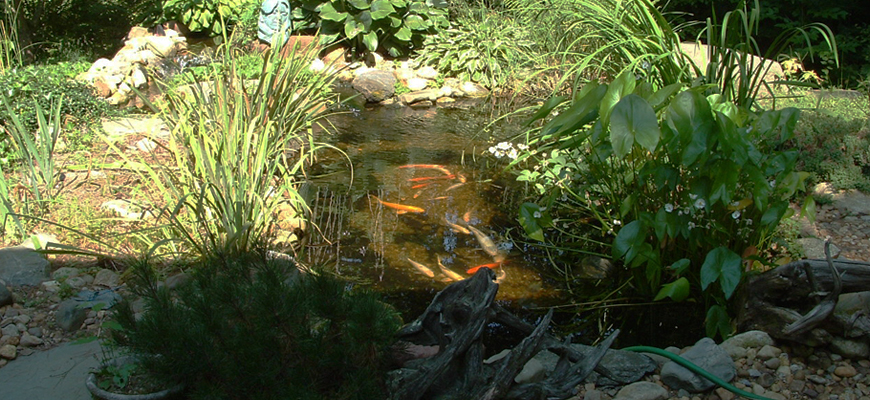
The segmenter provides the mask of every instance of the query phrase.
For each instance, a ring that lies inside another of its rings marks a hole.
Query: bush
[[[485,14],[477,18],[459,19],[454,28],[444,30],[435,35],[427,36],[423,47],[417,51],[420,55],[416,62],[433,66],[448,76],[454,76],[464,80],[472,80],[490,88],[504,85],[517,67],[529,60],[532,44],[523,28],[502,16]]]
[[[719,95],[704,97],[700,87],[679,93],[679,83],[653,92],[649,83],[636,82],[630,70],[608,85],[587,84],[557,116],[549,117],[540,129],[532,134],[538,148],[517,158],[516,164],[538,159],[517,178],[534,184],[540,196],[539,205],[527,203],[520,210],[520,222],[530,238],[567,251],[612,253],[612,258],[623,261],[625,268],[617,281],[630,281],[634,293],[649,298],[681,301],[694,297],[707,306],[707,334],[727,336],[730,331],[726,309],[743,277],[743,261],[761,260],[780,221],[790,214],[789,200],[802,187],[806,174],[795,171],[797,150],[783,150],[783,143],[791,139],[799,113],[795,108],[754,114],[723,101]],[[565,98],[558,98],[541,108],[535,119],[544,118]]]
[[[350,289],[345,282],[328,276],[308,274],[294,278],[298,273],[290,262],[267,261],[264,254],[236,258],[210,257],[194,268],[192,280],[172,294],[163,286],[158,287],[153,271],[145,262],[134,267],[135,292],[145,299],[145,311],[138,320],[128,302],[122,303],[115,312],[116,328],[112,333],[116,342],[141,359],[143,367],[165,382],[185,383],[192,399],[326,399],[331,398],[364,399],[385,398],[383,387],[387,351],[401,322],[396,311],[368,292]]]

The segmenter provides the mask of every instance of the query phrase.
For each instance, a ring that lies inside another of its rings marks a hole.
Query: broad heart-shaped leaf
[[[547,226],[552,225],[552,221],[548,215],[544,215],[537,204],[527,202],[522,204],[520,207],[518,220],[529,238],[542,242],[544,241],[543,228]]]
[[[375,52],[378,48],[378,37],[376,32],[368,32],[363,35],[363,42],[367,49],[371,52]]]
[[[637,255],[645,241],[645,231],[642,224],[638,219],[629,223],[619,230],[613,244],[613,252],[614,258],[625,258],[625,262],[628,263]]]
[[[709,285],[718,280],[726,299],[730,298],[740,282],[741,276],[741,257],[729,249],[725,247],[720,246],[708,253],[701,268],[701,281],[702,289],[706,290]]]
[[[366,10],[370,8],[371,6],[369,0],[346,0],[347,3],[351,5],[355,8],[359,10]]]
[[[345,23],[344,28],[345,36],[349,39],[353,39],[359,34],[365,31],[365,26],[361,23],[355,18],[349,18]]]
[[[691,263],[689,259],[685,258],[684,258],[675,262],[668,267],[669,269],[673,270],[676,274],[680,274],[684,272],[690,265]]]
[[[668,125],[676,134],[680,148],[682,165],[689,166],[695,163],[701,155],[707,152],[708,142],[714,127],[712,111],[706,98],[695,91],[684,91],[676,96],[668,108],[666,115],[666,121]]]
[[[423,18],[418,15],[408,15],[404,20],[406,26],[413,30],[424,30],[429,29]]]
[[[402,26],[394,35],[394,38],[405,42],[410,41],[412,37],[412,33],[410,29],[409,30],[406,26]]]
[[[600,106],[599,113],[605,126],[609,123],[609,116],[614,106],[625,96],[633,92],[635,87],[634,73],[626,68],[607,88],[606,93],[601,101]]]
[[[426,0],[426,4],[431,7],[442,8],[448,8],[449,6],[449,2],[445,0]]]
[[[429,9],[428,5],[425,2],[421,1],[412,1],[409,5],[409,12],[419,14],[426,14]]]
[[[340,22],[344,21],[348,16],[349,14],[345,12],[338,12],[332,4],[333,3],[325,3],[320,10],[319,18],[331,21]]]
[[[730,319],[725,309],[717,304],[709,308],[706,317],[706,333],[709,338],[714,338],[718,332],[722,338],[727,338],[731,333],[731,328]]]
[[[658,301],[663,299],[666,297],[670,297],[673,301],[678,302],[685,300],[689,295],[689,282],[684,276],[676,281],[663,285],[653,301]]]
[[[610,139],[616,156],[620,158],[625,157],[631,150],[635,141],[648,151],[654,151],[657,146],[661,136],[655,112],[651,106],[641,97],[635,94],[629,94],[621,99],[613,109],[610,119]]]
[[[587,93],[581,97],[577,98],[569,108],[551,120],[541,129],[544,136],[570,134],[591,122],[598,116],[598,110],[600,102],[608,87],[595,84],[588,89],[584,88],[581,92]]]
[[[389,0],[376,0],[372,2],[370,11],[373,19],[378,20],[383,19],[388,17],[392,14],[396,13],[395,9]]]

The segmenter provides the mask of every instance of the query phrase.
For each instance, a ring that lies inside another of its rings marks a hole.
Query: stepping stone
[[[46,351],[39,351],[27,356],[20,356],[0,370],[0,393],[4,400],[62,399],[69,400],[90,400],[91,396],[86,388],[85,382],[90,369],[98,367],[101,352],[99,340],[83,344],[72,344],[68,343]]]

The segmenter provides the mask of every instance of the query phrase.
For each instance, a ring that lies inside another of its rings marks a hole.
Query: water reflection
[[[332,144],[343,151],[353,164],[353,174],[346,170],[347,160],[339,156],[321,160],[317,167],[328,176],[314,183],[308,193],[322,240],[312,239],[304,256],[314,264],[328,265],[339,273],[362,277],[393,301],[413,309],[425,307],[433,294],[454,280],[469,275],[467,271],[481,264],[493,268],[502,276],[499,298],[507,302],[540,305],[553,304],[558,295],[504,232],[513,216],[504,210],[514,207],[521,193],[509,187],[510,178],[498,178],[504,166],[489,165],[478,155],[491,144],[489,135],[482,132],[488,118],[469,110],[424,109],[379,107],[355,113],[348,113],[329,119],[338,133]],[[518,132],[499,131],[499,141]]]

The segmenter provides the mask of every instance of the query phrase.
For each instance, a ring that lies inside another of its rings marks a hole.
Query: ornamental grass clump
[[[134,292],[145,300],[145,310],[138,318],[129,303],[121,304],[116,313],[112,338],[140,360],[142,366],[163,381],[184,383],[191,399],[364,399],[385,398],[384,383],[388,350],[402,321],[393,307],[379,301],[373,293],[358,289],[337,278],[310,273],[301,275],[290,261],[269,260],[265,254],[250,254],[239,257],[212,257],[203,260],[193,268],[192,279],[173,291],[158,283],[152,268],[145,261],[133,267]]]

